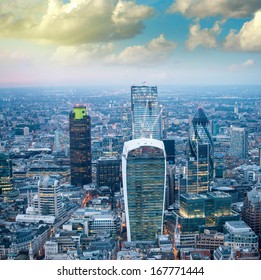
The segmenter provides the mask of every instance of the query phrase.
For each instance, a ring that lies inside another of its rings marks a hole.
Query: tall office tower
[[[259,154],[258,159],[258,165],[261,166],[261,147],[259,147],[258,150],[258,156]]]
[[[92,182],[92,174],[91,143],[91,121],[90,116],[87,115],[86,107],[82,105],[78,105],[74,107],[74,109],[69,116],[70,144],[70,155],[71,177],[71,185],[82,186],[88,184]]]
[[[175,165],[170,165],[167,161],[166,176],[166,185],[165,204],[165,209],[167,209],[175,203],[179,198],[177,192],[180,191],[176,188],[178,187],[177,183],[175,179]]]
[[[0,153],[0,195],[4,195],[10,193],[13,189],[12,166],[12,161],[7,153]]]
[[[175,140],[169,139],[165,139],[167,140],[161,140],[163,141],[166,153],[166,158],[167,162],[171,165],[175,164]]]
[[[257,186],[252,189],[252,190],[248,192],[245,198],[242,210],[242,220],[246,222],[247,225],[251,227],[251,228],[257,235],[261,235],[261,186]]]
[[[247,131],[243,128],[242,128],[231,126],[230,129],[230,153],[233,157],[234,156],[241,158],[247,158],[248,154],[248,138]]]
[[[115,192],[119,192],[120,190],[121,174],[121,160],[117,157],[103,157],[98,159],[97,164],[97,169],[96,174],[97,178],[96,179],[97,183],[97,187],[108,186],[111,190],[113,196]]]
[[[208,144],[201,144],[197,143],[196,149],[197,155],[197,156],[193,158],[191,156],[187,162],[187,177],[186,192],[189,193],[193,193],[197,194],[202,193],[209,191],[210,173],[209,155],[210,151],[210,145]]]
[[[131,100],[132,122],[132,139],[138,139],[142,137],[146,138],[161,139],[162,137],[161,119],[161,115],[163,108],[161,109],[158,103],[158,95],[156,86],[148,87],[150,86],[131,86]]]
[[[127,235],[127,241],[155,240],[156,234],[162,234],[164,202],[166,179],[166,156],[163,142],[158,140],[143,138],[125,142],[123,150],[122,163],[123,188],[124,192],[124,200],[126,217]]]
[[[55,130],[54,137],[54,151],[61,151],[61,140],[60,142],[61,133],[57,130]]]
[[[204,158],[204,157],[206,153],[206,146],[204,147],[201,145],[204,144],[204,145],[208,144],[209,148],[208,152],[207,150],[208,156],[208,167],[209,173],[208,177],[210,182],[213,178],[214,164],[214,146],[210,130],[209,120],[207,118],[202,108],[199,108],[193,118],[192,121],[190,128],[189,139],[189,151],[190,157],[194,158],[195,160],[199,162],[200,161],[200,157]],[[203,148],[202,155],[199,155],[199,153]]]
[[[57,217],[55,218],[60,218],[63,212],[62,205],[62,197],[60,191],[60,189],[59,180],[56,179],[49,176],[45,176],[38,181],[38,210],[41,215],[49,215]]]

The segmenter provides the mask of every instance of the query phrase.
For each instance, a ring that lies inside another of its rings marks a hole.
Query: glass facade
[[[231,207],[231,201],[232,199],[230,195],[223,192],[208,192],[204,194],[182,194],[180,197],[180,210],[174,212],[177,220],[178,218],[179,229],[182,233],[186,233],[201,232],[204,228],[215,229],[223,232],[223,226],[226,221],[239,220],[239,215],[232,212]]]
[[[214,163],[214,146],[212,137],[210,131],[210,126],[209,121],[206,116],[202,108],[200,107],[193,118],[190,129],[189,142],[189,155],[199,162],[197,164],[202,164],[202,170],[199,170],[201,178],[198,182],[198,188],[201,189],[201,184],[200,180],[202,179],[202,190],[198,190],[201,192],[206,188],[203,186],[208,180],[208,184],[213,179]],[[204,167],[204,165],[208,165],[208,168]]]
[[[146,138],[161,139],[162,137],[160,109],[158,102],[158,95],[156,86],[151,87],[147,86],[131,86],[131,99],[132,121],[132,131],[133,139],[138,139],[142,137]]]
[[[165,182],[166,164],[164,146],[162,142],[154,139],[139,139],[126,142],[123,155],[123,181],[127,229],[128,241],[154,240],[156,235],[162,233],[165,187]]]
[[[110,157],[108,158],[100,158],[97,162],[97,174],[96,172],[97,177],[96,179],[97,183],[97,187],[106,186],[107,186],[111,189],[113,196],[115,192],[119,192],[120,190],[121,168],[121,160],[118,158],[114,157]]]
[[[230,131],[230,152],[232,156],[235,156],[241,158],[247,158],[248,152],[248,144],[247,133],[245,129],[243,128],[235,127],[231,126]]]
[[[209,167],[209,144],[201,144],[197,143],[197,157],[195,158],[191,158],[188,160],[187,167],[188,172],[187,177],[187,188],[186,192],[189,193],[204,193],[208,191],[209,189],[209,172],[210,174]]]
[[[13,190],[13,186],[12,169],[12,161],[9,156],[9,155],[4,153],[0,153],[0,195],[9,193],[9,192]]]
[[[73,112],[70,113],[69,119],[70,141],[70,155],[71,177],[71,185],[81,186],[92,182],[92,165],[91,154],[91,122],[90,117],[86,113],[86,106],[76,106]]]

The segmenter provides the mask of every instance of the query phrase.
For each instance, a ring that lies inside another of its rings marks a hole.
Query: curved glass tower
[[[214,164],[214,147],[212,137],[210,131],[210,126],[209,121],[204,112],[202,108],[199,108],[193,118],[190,129],[189,138],[189,142],[190,166],[194,165],[196,172],[195,170],[194,174],[197,178],[197,182],[194,182],[194,185],[198,185],[197,191],[190,191],[196,193],[208,191],[208,187],[209,183],[213,178]],[[194,164],[191,162],[194,161]]]
[[[122,162],[123,183],[127,233],[127,240],[130,241],[155,240],[156,234],[162,234],[163,221],[163,217],[166,177],[166,156],[163,142],[158,140],[142,138],[129,141],[124,143]]]

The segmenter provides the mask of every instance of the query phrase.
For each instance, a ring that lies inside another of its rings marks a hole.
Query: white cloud
[[[200,25],[201,24],[197,23],[191,26],[190,27],[188,40],[186,41],[186,45],[187,49],[192,50],[201,45],[202,46],[209,48],[213,48],[217,47],[218,43],[217,42],[217,37],[221,31],[220,25],[219,21],[218,23],[217,21],[211,29],[206,28],[202,29],[200,29]]]
[[[142,21],[152,16],[154,12],[154,8],[144,5],[139,5],[133,0],[128,1],[116,0],[72,0],[64,5],[63,0],[15,0],[13,1],[5,0],[0,1],[0,37],[35,39],[41,39],[58,43],[63,45],[99,42],[106,42],[123,38],[130,38],[141,32],[144,26]]]
[[[140,45],[130,46],[126,48],[121,52],[117,55],[108,56],[106,61],[109,63],[115,63],[131,65],[139,66],[142,65],[144,66],[149,65],[161,63],[166,61],[171,55],[176,46],[174,42],[166,40],[162,33],[160,36],[154,39],[145,45]]]
[[[233,64],[229,66],[229,70],[232,71],[239,71],[245,69],[247,69],[253,66],[255,63],[253,59],[249,59],[244,62],[240,64]]]
[[[97,64],[97,62],[102,62],[102,60],[113,52],[115,48],[112,43],[105,44],[89,44],[77,46],[59,46],[51,57],[51,62],[64,66],[86,66],[94,62]]]
[[[175,0],[169,8],[168,11],[170,13],[175,13],[177,12],[183,14],[187,17],[193,17],[202,18],[220,15],[226,18],[242,18],[251,16],[254,12],[261,8],[261,1],[259,0],[211,0],[213,1],[205,0]]]
[[[254,17],[252,20],[245,23],[244,24],[241,29],[237,34],[235,30],[231,30],[226,39],[224,43],[224,48],[228,50],[252,51],[256,51],[260,52],[261,50],[261,10],[257,11],[259,12],[256,12]]]

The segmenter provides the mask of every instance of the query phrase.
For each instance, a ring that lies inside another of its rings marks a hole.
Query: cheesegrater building
[[[166,156],[163,142],[158,140],[143,138],[125,142],[123,150],[122,163],[123,188],[124,194],[124,200],[126,216],[127,240],[130,241],[154,240],[157,234],[162,234],[164,202],[166,179]]]
[[[88,184],[92,182],[92,171],[91,146],[91,120],[89,115],[87,115],[86,106],[82,105],[76,105],[71,113],[70,112],[69,119],[70,143],[70,156],[71,178],[71,185],[81,186]]]

